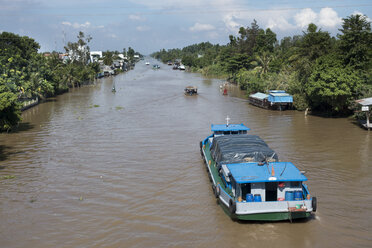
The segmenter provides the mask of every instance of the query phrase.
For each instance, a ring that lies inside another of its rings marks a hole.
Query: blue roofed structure
[[[307,181],[307,178],[290,162],[271,162],[267,164],[261,165],[257,163],[246,163],[228,164],[227,167],[235,181],[240,184],[245,183],[273,182],[274,181],[282,182],[289,181]],[[274,171],[274,174],[271,173]]]
[[[264,93],[258,92],[257,93],[251,94],[250,97],[261,100],[266,99],[267,99],[269,95]]]
[[[279,91],[271,91],[269,92],[268,101],[274,103],[293,103],[293,97],[289,94],[284,91],[281,91],[277,90]]]
[[[228,124],[230,125],[222,124],[212,124],[211,126],[211,130],[212,132],[221,131],[248,131],[251,129],[247,127],[242,123],[243,124]]]

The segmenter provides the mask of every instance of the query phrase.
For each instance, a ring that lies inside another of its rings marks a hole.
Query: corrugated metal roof
[[[367,98],[356,100],[356,102],[364,106],[372,105],[372,97],[368,98]]]
[[[269,90],[269,93],[285,93],[285,91],[283,90]]]
[[[283,92],[279,93],[270,93],[270,95],[275,96],[291,96],[287,93]]]
[[[251,96],[250,97],[262,100],[266,98],[268,98],[269,95],[259,92],[258,92],[254,94],[249,95]]]
[[[243,124],[229,124],[228,126],[225,124],[212,124],[211,126],[211,130],[212,132],[219,131],[236,131],[243,130],[248,131],[251,129],[247,127],[242,123]]]
[[[278,103],[292,103],[293,101],[293,97],[287,93],[270,93],[268,99],[269,102]]]
[[[238,183],[248,183],[261,182],[284,181],[307,181],[307,178],[290,162],[270,162],[272,163],[262,165],[258,165],[258,163],[250,163],[228,164],[227,166],[230,171],[232,176],[236,181]],[[272,168],[274,168],[274,175],[272,175]],[[270,177],[274,177],[277,179],[275,180]]]

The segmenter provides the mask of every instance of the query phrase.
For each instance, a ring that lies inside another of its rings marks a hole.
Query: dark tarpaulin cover
[[[223,164],[227,164],[247,162],[262,162],[266,160],[274,162],[274,161],[278,161],[278,157],[276,153],[271,149],[268,146],[259,136],[255,135],[249,135],[244,134],[240,135],[230,135],[218,136],[214,138],[212,144],[211,149],[211,153],[212,157],[219,165]]]

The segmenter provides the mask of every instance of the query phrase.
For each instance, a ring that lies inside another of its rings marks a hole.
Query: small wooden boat
[[[311,195],[308,188],[304,183],[308,179],[290,162],[279,162],[277,154],[271,149],[267,145],[261,138],[255,135],[248,135],[247,133],[250,129],[243,124],[229,124],[227,119],[227,125],[211,125],[212,134],[200,142],[200,150],[208,172],[212,185],[213,194],[217,198],[220,205],[232,219],[258,221],[275,221],[300,219],[310,217],[312,213],[316,211],[317,205],[317,199]]]
[[[193,86],[187,86],[184,90],[185,95],[191,95],[189,96],[196,94],[197,94],[197,87]]]

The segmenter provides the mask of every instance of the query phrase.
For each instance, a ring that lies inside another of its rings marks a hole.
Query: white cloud
[[[233,32],[237,33],[239,29],[242,25],[237,22],[236,21],[236,17],[233,13],[229,13],[231,14],[228,14],[223,17],[223,21],[225,24],[225,25],[229,31],[233,31]]]
[[[141,31],[141,32],[150,30],[150,27],[146,26],[138,26],[135,28],[139,31]]]
[[[269,17],[266,27],[272,29],[277,29],[283,31],[289,30],[290,29],[294,29],[295,27],[291,24],[288,21],[284,16],[275,16],[273,17]]]
[[[307,24],[313,23],[315,22],[317,18],[317,15],[312,9],[308,8],[307,8],[302,10],[294,16],[294,21],[295,19],[296,26],[303,28],[307,26],[309,25]]]
[[[342,20],[338,15],[336,11],[335,11],[331,8],[323,8],[320,10],[319,17],[319,22],[318,20],[319,25],[328,28],[333,28],[341,24]]]
[[[75,23],[67,22],[69,21],[64,21],[60,24],[71,27],[75,29],[88,28],[97,28],[101,29],[104,28],[104,25],[95,26],[91,25],[91,23],[87,21],[88,22],[82,23],[80,24],[76,22]]]
[[[362,14],[364,13],[358,11],[354,11],[352,15],[361,15],[362,16],[366,14]],[[369,22],[372,22],[372,19],[368,17],[365,19]]]
[[[188,29],[193,32],[206,31],[210,31],[215,29],[216,28],[212,25],[210,24],[206,24],[194,23],[196,24]]]
[[[86,22],[81,24],[74,22],[76,23],[72,23],[65,21],[61,23],[63,24],[61,25],[70,26],[76,29],[81,28],[85,28],[90,26],[91,25],[90,22]]]
[[[143,17],[139,15],[135,15],[131,14],[128,18],[131,20],[136,21],[144,21],[147,20]]]

